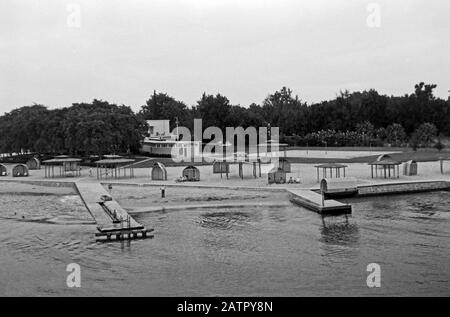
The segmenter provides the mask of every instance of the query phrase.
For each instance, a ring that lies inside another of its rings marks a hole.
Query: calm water
[[[354,207],[352,217],[324,217],[296,206],[275,208],[234,208],[210,210],[205,209],[139,214],[134,218],[155,229],[155,238],[133,242],[96,243],[93,238],[95,227],[77,196],[64,196],[0,195],[0,295],[208,295],[268,295],[272,296],[329,295],[450,295],[450,191],[429,194],[394,196],[350,200]],[[66,288],[66,265],[73,262],[81,266],[82,281],[80,290]],[[372,262],[380,264],[382,272],[381,289],[369,289],[366,284],[366,265]]]

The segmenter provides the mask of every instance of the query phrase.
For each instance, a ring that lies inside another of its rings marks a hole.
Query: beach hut
[[[268,173],[268,183],[271,184],[275,183],[279,184],[286,183],[286,173],[282,168],[278,167],[273,167]]]
[[[418,166],[416,161],[415,160],[411,160],[409,161],[404,163],[403,166],[403,175],[408,176],[413,176],[417,175],[418,171]]]
[[[154,180],[167,180],[167,171],[165,167],[162,163],[156,162],[155,162],[152,168],[151,175],[151,179]]]
[[[13,175],[13,177],[25,177],[29,176],[29,174],[27,166],[23,164],[19,164],[15,166],[14,166],[12,171]]]
[[[39,170],[41,166],[40,160],[34,157],[28,160],[26,164],[29,170]]]
[[[3,176],[7,176],[7,169],[4,165],[0,164],[0,177]]]
[[[230,163],[224,160],[215,160],[213,163],[213,174],[220,174],[222,179],[222,174],[225,173],[228,179],[230,171]]]
[[[199,169],[194,166],[188,166],[183,170],[182,175],[185,178],[189,181],[200,181],[200,173]]]
[[[229,162],[223,161],[219,161],[217,160],[213,162],[213,173],[216,174],[229,173]]]
[[[282,168],[284,172],[289,173],[291,173],[291,164],[289,160],[285,158],[280,158],[279,161],[280,168]]]

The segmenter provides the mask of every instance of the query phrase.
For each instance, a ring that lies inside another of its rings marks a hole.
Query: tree
[[[179,101],[172,97],[164,93],[155,93],[147,100],[145,105],[143,105],[139,114],[144,120],[155,120],[166,119],[170,120],[171,129],[175,128],[176,121],[178,120],[179,124],[190,128],[192,124],[193,114],[187,107],[183,102]]]
[[[203,93],[202,97],[197,103],[195,110],[197,116],[201,118],[203,123],[203,128],[211,127],[214,126],[218,127],[224,131],[227,126],[232,126],[232,119],[230,116],[232,106],[229,101],[226,97],[219,94],[215,95],[206,95],[206,93]]]
[[[386,142],[394,146],[401,146],[405,141],[407,137],[405,132],[401,124],[395,123],[393,123],[387,127],[385,131],[386,135]]]
[[[441,142],[441,138],[439,137],[437,142],[436,142],[434,146],[440,153],[445,147],[445,145]]]
[[[413,133],[416,135],[419,146],[426,147],[430,146],[436,136],[437,133],[437,129],[435,125],[431,123],[424,123],[419,126],[419,128]]]

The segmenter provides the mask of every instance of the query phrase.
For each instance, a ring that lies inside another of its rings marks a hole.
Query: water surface
[[[147,226],[155,228],[155,238],[131,242],[97,243],[94,238],[95,226],[78,197],[71,195],[20,195],[0,194],[0,295],[134,295],[169,296],[173,295],[210,296],[222,295],[289,296],[312,295],[450,295],[450,250],[450,215],[449,211],[450,191],[416,195],[390,196],[362,199],[352,199],[353,216],[324,217],[294,205],[287,207],[256,207],[188,210],[136,214],[135,218]],[[80,289],[69,289],[66,285],[66,265],[75,262],[81,266],[82,280]],[[371,289],[366,286],[367,264],[377,262],[382,270],[382,288]]]

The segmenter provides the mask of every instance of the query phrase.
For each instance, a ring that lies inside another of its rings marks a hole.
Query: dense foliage
[[[41,105],[37,105],[19,108],[0,117],[0,152],[5,153],[28,151],[43,153],[68,153],[76,155],[98,155],[118,152],[122,153],[138,151],[143,134],[147,131],[146,123],[128,107],[114,105],[104,101],[94,100],[91,104],[83,103],[60,109],[50,110]]]
[[[95,100],[91,103],[74,104],[70,107],[50,110],[41,105],[23,107],[0,116],[0,153],[8,153],[26,151],[45,153],[65,153],[86,155],[95,154],[137,152],[147,128],[145,120],[152,119],[169,119],[173,129],[176,121],[182,126],[193,128],[193,118],[203,118],[203,128],[210,126],[226,127],[249,126],[261,127],[270,124],[279,127],[283,140],[293,145],[325,146],[372,146],[388,144],[394,146],[404,146],[409,145],[414,148],[434,145],[438,136],[450,136],[450,100],[437,99],[433,94],[433,90],[437,86],[420,83],[414,87],[414,92],[400,97],[381,95],[374,90],[350,93],[346,91],[341,93],[335,99],[308,105],[296,96],[286,87],[267,96],[261,105],[252,104],[247,107],[232,105],[226,97],[220,94],[210,95],[204,93],[194,106],[189,107],[184,103],[164,93],[153,93],[137,115],[127,106],[119,106],[103,101]],[[439,142],[436,148],[441,148],[443,143]]]

